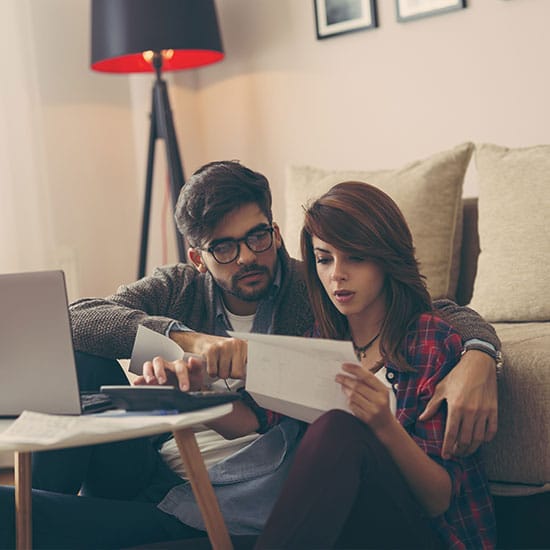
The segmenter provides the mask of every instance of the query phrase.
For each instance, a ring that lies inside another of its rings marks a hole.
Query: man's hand
[[[238,339],[232,338],[214,336],[195,332],[172,331],[169,337],[181,346],[185,351],[200,355],[206,360],[206,366],[208,375],[214,378],[218,377],[224,379],[230,378],[239,379],[246,379],[247,342]]]
[[[448,460],[452,455],[459,456],[465,456],[471,454],[484,442],[490,441],[495,435],[497,428],[497,390],[495,362],[488,354],[475,350],[470,350],[465,353],[460,361],[455,367],[436,387],[435,392],[424,411],[419,418],[423,422],[434,415],[443,400],[447,400],[448,414],[442,452],[442,457]]]
[[[151,361],[146,361],[143,366],[143,373],[134,380],[134,385],[165,385],[165,384],[177,386],[183,391],[195,391],[201,389],[203,382],[203,377],[204,362],[202,358],[198,357],[191,357],[187,359],[182,359],[174,361],[168,361],[158,355]]]

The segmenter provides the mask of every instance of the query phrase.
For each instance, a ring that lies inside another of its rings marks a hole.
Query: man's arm
[[[128,285],[123,285],[112,295],[105,298],[87,298],[78,300],[70,305],[69,310],[72,327],[75,350],[118,359],[130,357],[138,326],[142,325],[163,334],[175,320],[182,320],[187,301],[198,300],[195,296],[187,296],[187,291],[197,274],[193,267],[182,264],[156,269],[152,276],[146,277]]]
[[[442,455],[445,459],[452,455],[467,455],[473,453],[481,443],[492,440],[497,430],[497,399],[496,362],[491,355],[480,350],[483,346],[476,346],[476,350],[466,351],[457,365],[438,385],[434,394],[420,418],[425,420],[433,416],[443,400],[447,400],[448,414]],[[462,307],[449,300],[439,300],[434,302],[434,308],[439,315],[456,328],[465,342],[475,339],[491,344],[495,351],[500,351],[501,344],[493,327],[484,321],[480,315],[470,308]]]
[[[474,339],[483,341],[492,345],[496,351],[501,349],[501,343],[493,327],[482,318],[477,312],[470,308],[458,305],[453,301],[445,299],[446,300],[434,300],[433,305],[435,310],[438,315],[450,324],[459,332],[462,337],[463,342]]]

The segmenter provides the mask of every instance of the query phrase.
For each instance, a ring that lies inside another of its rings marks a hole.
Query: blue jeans
[[[32,505],[33,542],[36,548],[116,548],[179,538],[197,537],[204,533],[187,526],[157,508],[157,504],[173,486],[181,483],[181,479],[168,469],[157,452],[159,437],[136,439],[112,443],[55,451],[46,451],[33,454],[33,482]],[[76,357],[80,390],[97,390],[101,384],[128,384],[127,379],[118,362],[77,352]],[[11,548],[15,545],[14,490],[3,486],[0,490],[0,548]]]

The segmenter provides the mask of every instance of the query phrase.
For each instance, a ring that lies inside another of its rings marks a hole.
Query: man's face
[[[273,242],[265,251],[257,252],[252,251],[245,241],[240,241],[238,255],[234,260],[228,263],[221,264],[217,262],[212,253],[206,250],[210,247],[226,243],[226,239],[242,239],[249,236],[251,243],[256,243],[254,236],[256,232],[271,228],[269,222],[256,203],[250,203],[236,209],[228,214],[219,222],[209,240],[205,243],[201,243],[201,250],[189,249],[189,258],[201,272],[210,272],[215,281],[223,292],[225,305],[233,314],[244,315],[255,313],[257,302],[268,294],[274,279],[277,257],[277,251],[281,245],[281,239],[278,226],[273,223]]]

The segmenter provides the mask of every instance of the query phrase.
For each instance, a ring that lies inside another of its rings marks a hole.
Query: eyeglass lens
[[[250,233],[241,239],[230,239],[217,244],[209,249],[216,261],[223,264],[232,262],[239,256],[240,250],[240,243],[244,242],[251,251],[257,253],[263,252],[269,249],[272,244],[272,238],[273,228],[264,228]]]

